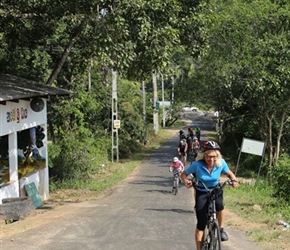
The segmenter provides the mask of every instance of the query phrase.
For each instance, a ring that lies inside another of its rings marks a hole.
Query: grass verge
[[[108,191],[121,181],[128,177],[132,173],[136,167],[140,165],[144,158],[150,154],[154,150],[160,147],[161,144],[165,142],[175,134],[178,131],[174,129],[161,129],[158,134],[158,136],[152,136],[150,139],[150,143],[143,148],[143,150],[135,154],[130,159],[122,160],[118,162],[108,162],[97,174],[93,176],[89,179],[85,181],[71,180],[73,181],[65,181],[56,185],[52,182],[50,182],[50,200],[57,200],[61,199],[72,200],[84,200],[93,199],[101,195],[105,192]]]

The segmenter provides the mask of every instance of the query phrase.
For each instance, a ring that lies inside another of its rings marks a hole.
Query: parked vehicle
[[[182,108],[183,111],[188,112],[192,111],[193,112],[197,112],[199,109],[197,107],[185,106]]]

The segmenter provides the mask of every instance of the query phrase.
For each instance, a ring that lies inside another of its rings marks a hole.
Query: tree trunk
[[[270,169],[273,164],[273,149],[272,132],[272,118],[270,118],[267,114],[266,118],[267,116],[268,130],[268,136],[267,141],[268,141],[267,145],[268,151],[268,165]]]
[[[77,29],[74,35],[73,34],[68,44],[65,48],[57,65],[52,72],[49,78],[46,83],[48,85],[52,85],[53,82],[57,77],[65,62],[72,48],[78,37],[81,33],[85,24],[85,21],[83,21]]]
[[[281,139],[283,135],[283,130],[285,122],[285,117],[286,115],[284,111],[282,114],[279,130],[277,138],[276,146],[275,151],[273,163],[274,165],[278,160],[280,155],[280,151]]]

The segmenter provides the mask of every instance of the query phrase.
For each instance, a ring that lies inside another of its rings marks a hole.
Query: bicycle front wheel
[[[178,191],[179,183],[179,178],[177,175],[175,178],[175,185],[174,194],[176,195]]]
[[[221,239],[220,230],[219,226],[217,222],[214,222],[212,225],[209,233],[210,235],[209,250],[221,250]]]

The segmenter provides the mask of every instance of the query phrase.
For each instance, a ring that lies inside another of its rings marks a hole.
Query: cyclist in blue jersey
[[[181,178],[183,182],[188,188],[192,187],[192,181],[188,180],[187,176],[191,174],[194,176],[197,182],[197,186],[195,188],[195,207],[197,219],[197,225],[195,235],[197,250],[200,250],[203,239],[205,227],[206,227],[208,206],[207,193],[205,189],[202,184],[198,184],[198,180],[202,181],[209,189],[214,187],[218,185],[221,174],[226,174],[233,182],[233,187],[238,187],[239,185],[233,172],[229,168],[226,162],[222,157],[220,151],[220,146],[216,142],[212,141],[208,141],[203,144],[202,152],[198,154],[197,158],[186,170],[181,173]],[[224,219],[225,215],[224,212],[223,193],[221,189],[216,196],[217,197],[216,202],[217,217],[221,231],[221,241],[228,241],[228,236],[224,230]]]

